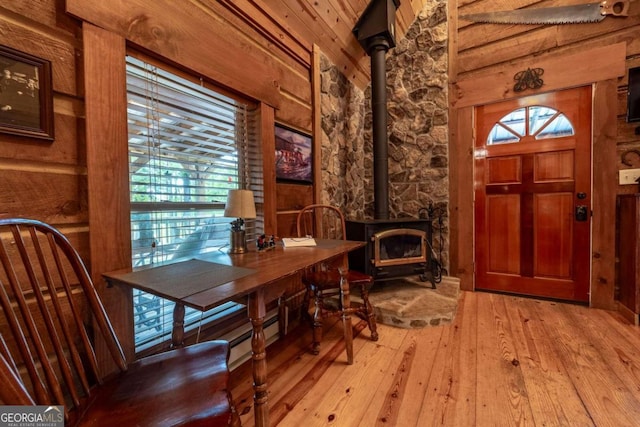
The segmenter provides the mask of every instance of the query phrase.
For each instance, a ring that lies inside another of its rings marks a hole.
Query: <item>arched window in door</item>
[[[557,138],[575,135],[573,126],[567,117],[562,113],[552,108],[534,105],[528,107],[520,108],[509,113],[500,119],[493,127],[486,141],[487,145],[496,145],[501,144],[516,143],[526,136],[530,136],[536,140],[551,138]]]

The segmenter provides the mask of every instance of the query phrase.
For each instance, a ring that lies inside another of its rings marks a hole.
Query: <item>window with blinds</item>
[[[250,104],[217,92],[197,78],[192,80],[128,55],[127,60],[127,87],[131,213],[132,262],[134,267],[161,262],[183,260],[208,251],[225,250],[229,240],[229,222],[234,219],[222,217],[227,194],[230,189],[243,188],[254,190],[258,219],[246,221],[247,237],[253,240],[262,223],[262,163],[256,135],[255,110]],[[173,303],[140,291],[134,291],[134,317],[136,352],[168,340],[171,334]],[[185,318],[185,331],[192,329],[204,323],[243,309],[239,304],[229,303],[205,313],[187,308]]]

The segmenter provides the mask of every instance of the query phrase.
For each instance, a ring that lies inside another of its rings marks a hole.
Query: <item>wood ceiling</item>
[[[298,55],[303,61],[312,50],[313,45],[317,45],[324,54],[336,65],[341,68],[342,72],[359,87],[363,89],[370,83],[370,60],[352,33],[353,28],[370,1],[368,0],[219,0],[228,7],[238,11],[267,31],[278,35],[279,40],[273,41],[286,44],[288,49],[294,53],[299,50]],[[400,40],[428,0],[400,0],[400,5],[396,12],[396,40]]]

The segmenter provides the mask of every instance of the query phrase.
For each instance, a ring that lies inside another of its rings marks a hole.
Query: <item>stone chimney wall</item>
[[[448,265],[449,234],[448,230],[449,184],[448,159],[448,99],[447,86],[448,74],[446,2],[438,0],[426,5],[402,40],[397,40],[397,46],[389,51],[386,56],[389,151],[389,200],[390,218],[424,217],[429,206],[436,208],[433,241],[437,257],[441,252],[444,267]],[[322,202],[340,205],[351,219],[373,219],[374,207],[371,90],[370,85],[363,94],[325,57],[321,56],[322,153]]]
[[[365,102],[363,92],[350,82],[345,77],[325,56],[321,54],[321,89],[322,165],[322,202],[342,207],[343,211],[349,215],[349,219],[362,219],[366,217],[364,200],[365,188],[369,183],[365,182],[364,116]]]

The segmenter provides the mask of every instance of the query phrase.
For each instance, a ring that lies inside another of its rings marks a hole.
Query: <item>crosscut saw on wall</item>
[[[629,0],[619,1],[610,1],[606,0],[601,2],[578,5],[565,6],[530,9],[522,9],[506,11],[499,11],[462,15],[458,18],[475,22],[505,24],[555,24],[588,23],[598,22],[602,20],[607,16],[622,17],[628,16]]]

